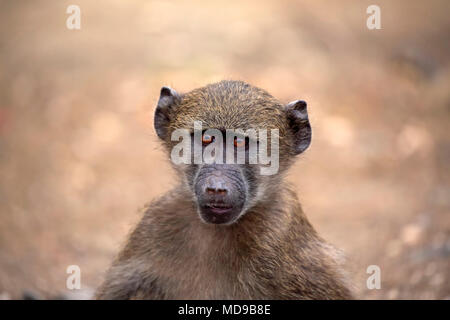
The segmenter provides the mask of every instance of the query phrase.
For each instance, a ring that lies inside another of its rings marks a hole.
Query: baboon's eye
[[[234,146],[237,147],[241,147],[245,146],[246,142],[246,139],[245,138],[235,137],[234,142]]]
[[[206,134],[203,134],[202,137],[202,143],[205,145],[207,145],[213,142],[214,141],[214,137],[210,135]]]

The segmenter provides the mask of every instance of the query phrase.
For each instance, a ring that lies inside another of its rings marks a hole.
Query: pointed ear
[[[173,112],[176,106],[181,100],[180,95],[174,90],[169,87],[165,86],[161,88],[159,100],[157,106],[154,117],[154,126],[158,137],[164,140],[166,139],[168,132],[169,125],[172,118]]]
[[[293,150],[294,154],[299,154],[306,150],[310,145],[312,133],[311,128],[308,117],[307,108],[307,103],[302,100],[296,100],[286,105],[286,110],[289,127],[291,131],[293,138]]]

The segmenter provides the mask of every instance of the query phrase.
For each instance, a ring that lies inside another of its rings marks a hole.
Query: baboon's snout
[[[232,166],[226,165],[209,165],[201,168],[197,176],[195,186],[195,190],[200,216],[202,220],[208,223],[221,224],[225,224],[230,223],[236,220],[243,209],[246,198],[245,184],[242,175],[238,169]]]

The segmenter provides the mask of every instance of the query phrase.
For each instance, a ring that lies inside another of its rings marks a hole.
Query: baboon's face
[[[230,224],[236,221],[259,201],[263,201],[267,192],[275,192],[282,174],[289,166],[294,155],[300,153],[308,147],[311,137],[311,131],[306,112],[306,104],[300,100],[284,106],[263,90],[252,87],[242,82],[225,81],[192,91],[184,95],[179,95],[172,89],[165,87],[161,90],[161,95],[155,115],[155,128],[160,138],[164,140],[172,156],[180,137],[176,135],[181,129],[187,132],[182,141],[189,139],[188,147],[182,150],[180,154],[189,153],[184,162],[175,166],[179,173],[183,177],[195,200],[202,221],[215,224]],[[263,158],[260,150],[266,150]]]

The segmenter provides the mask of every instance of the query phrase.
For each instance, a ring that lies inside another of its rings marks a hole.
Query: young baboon
[[[220,81],[181,95],[167,86],[162,88],[154,119],[156,132],[169,154],[178,141],[171,141],[172,133],[177,129],[188,129],[192,134],[188,145],[200,144],[201,151],[218,137],[204,132],[194,132],[194,121],[201,121],[203,128],[224,131],[228,129],[277,129],[279,139],[279,166],[277,174],[261,174],[260,169],[268,164],[250,164],[248,160],[243,164],[214,162],[174,165],[179,181],[177,186],[147,207],[142,219],[130,236],[126,245],[113,264],[96,294],[97,299],[346,299],[352,297],[339,263],[339,253],[319,237],[304,214],[295,194],[284,181],[285,174],[297,155],[307,149],[311,140],[311,130],[305,101],[297,100],[284,106],[267,92],[240,81]],[[232,144],[224,144],[226,149],[244,145],[245,152],[249,153],[250,137],[236,135]],[[197,133],[201,142],[194,139]]]

